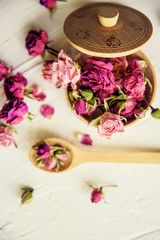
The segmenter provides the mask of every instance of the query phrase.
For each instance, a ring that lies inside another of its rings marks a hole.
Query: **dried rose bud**
[[[42,88],[38,87],[37,87],[33,90],[32,94],[35,99],[36,97],[36,100],[41,101],[43,101],[46,97],[45,93],[44,93]]]
[[[31,202],[33,198],[32,191],[33,193],[33,189],[31,188],[25,188],[21,189],[25,192],[23,192],[21,198],[21,202],[22,204]]]
[[[96,203],[102,200],[103,198],[103,193],[101,189],[96,188],[96,189],[93,190],[91,196],[91,201],[92,203]]]
[[[26,41],[26,47],[28,51],[29,55],[33,56],[37,56],[41,54],[44,51],[46,43],[48,42],[48,36],[46,31],[41,30],[39,31],[31,30],[28,34],[25,41]]]
[[[91,140],[90,135],[86,134],[79,133],[77,136],[77,138],[80,142],[81,144],[88,145],[92,145],[92,138]]]
[[[56,167],[57,163],[55,159],[46,158],[44,162],[45,168],[47,168],[49,170],[54,169]]]
[[[37,153],[38,156],[43,159],[48,158],[50,155],[50,146],[45,143],[41,144],[38,146]]]
[[[117,187],[117,185],[108,185],[99,187],[91,185],[87,185],[93,189],[91,195],[91,201],[92,203],[96,203],[101,201],[103,199],[106,204],[106,202],[104,198],[103,188],[106,187]]]
[[[46,104],[45,104],[41,106],[40,111],[43,117],[50,119],[51,119],[51,118],[54,113],[54,108]]]
[[[142,108],[138,108],[140,109],[135,109],[134,113],[136,118],[144,118],[145,116],[145,110]]]

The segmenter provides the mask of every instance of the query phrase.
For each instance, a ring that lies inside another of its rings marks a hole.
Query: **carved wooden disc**
[[[76,10],[69,15],[65,21],[64,26],[64,32],[68,40],[75,48],[84,53],[89,55],[101,57],[118,57],[128,55],[133,53],[140,49],[150,38],[153,30],[152,25],[149,19],[142,13],[137,10],[127,6],[119,4],[106,2],[108,3],[93,3],[85,6]],[[98,17],[99,12],[103,10],[108,8],[113,7],[117,9],[119,13],[119,17],[117,22],[115,26],[111,27],[105,27],[100,24]]]

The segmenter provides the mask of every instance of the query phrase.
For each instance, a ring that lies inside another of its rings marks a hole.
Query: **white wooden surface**
[[[81,148],[86,150],[115,151],[160,150],[160,121],[152,119],[149,111],[144,119],[125,129],[125,133],[113,136],[112,140],[107,140],[98,136],[96,128],[87,126],[72,113],[66,101],[63,89],[56,89],[41,77],[42,62],[41,57],[30,57],[25,47],[25,36],[31,28],[47,30],[52,46],[58,50],[62,48],[68,53],[73,55],[74,51],[64,38],[63,29],[63,23],[67,15],[75,9],[94,0],[70,0],[66,3],[57,2],[57,10],[51,18],[46,8],[42,7],[37,0],[6,0],[0,2],[0,58],[6,61],[9,65],[13,65],[15,72],[22,72],[28,80],[28,86],[35,83],[43,87],[47,97],[43,102],[55,107],[55,114],[51,120],[45,119],[40,115],[39,110],[42,103],[25,99],[31,112],[37,115],[31,124],[27,119],[15,127],[18,133],[15,137],[18,145],[18,150],[12,146],[8,148],[0,148],[0,235],[0,240],[69,240],[73,239],[78,240],[160,240],[160,165],[144,165],[105,163],[87,163],[67,172],[59,174],[51,174],[36,169],[28,159],[28,153],[32,144],[44,138],[53,137],[61,137]],[[157,80],[157,92],[153,105],[160,108],[160,7],[160,2],[156,0],[136,0],[132,1],[122,0],[115,1],[126,4],[141,11],[149,17],[153,24],[154,32],[150,41],[142,50],[149,58],[156,72]],[[116,184],[118,188],[109,188],[104,191],[108,205],[101,202],[93,205],[90,201],[91,189],[87,186],[86,182],[99,185]],[[20,187],[26,185],[34,188],[34,199],[29,205],[20,205]],[[87,147],[79,144],[75,137],[75,132],[89,133],[93,141],[93,147]],[[1,107],[5,100],[2,86],[0,92],[1,99],[0,103]]]

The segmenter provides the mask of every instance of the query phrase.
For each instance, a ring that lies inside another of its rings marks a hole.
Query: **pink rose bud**
[[[48,168],[46,169],[50,170],[56,167],[57,163],[55,159],[46,158],[44,162],[45,168]]]
[[[102,200],[103,199],[103,195],[102,191],[99,191],[101,190],[97,188],[93,190],[91,194],[91,201],[92,203],[96,203]]]
[[[145,116],[145,110],[142,108],[138,108],[137,110],[136,108],[134,112],[135,116],[135,117],[140,118],[144,118]]]
[[[24,118],[28,113],[28,106],[23,102],[19,99],[15,99],[17,98],[10,100],[9,102],[5,104],[0,112],[0,119],[4,120],[7,123],[11,125],[15,124],[19,124]]]
[[[43,101],[46,97],[45,93],[42,91],[44,90],[39,87],[36,87],[33,91],[32,93],[33,97],[37,99],[39,101]]]
[[[81,144],[88,145],[92,145],[92,138],[91,140],[90,135],[86,134],[79,133],[77,136],[77,137]]]
[[[50,119],[51,119],[51,118],[54,113],[54,108],[46,104],[45,104],[41,106],[40,111],[43,117]]]
[[[40,0],[40,4],[45,7],[49,9],[51,9],[55,7],[56,5],[56,0]]]
[[[100,124],[98,125],[98,129],[97,129],[99,134],[101,137],[105,137],[109,139],[111,138],[112,134],[116,133],[117,132],[124,132],[124,126],[120,118],[120,116],[109,112],[105,112],[100,119]]]
[[[39,55],[44,51],[46,43],[48,42],[48,36],[46,32],[47,31],[40,30],[39,32],[34,30],[31,30],[28,34],[26,38],[26,47],[28,51],[28,53],[32,56],[37,56]]]
[[[2,126],[0,126],[0,145],[6,147],[10,146],[12,143],[15,143],[15,141],[12,134],[11,130],[6,127]]]
[[[77,115],[86,114],[87,114],[87,110],[88,104],[86,100],[82,99],[79,99],[78,97],[74,103],[74,108],[77,114]]]
[[[40,158],[44,159],[49,157],[50,155],[51,150],[49,145],[48,145],[44,143],[43,143],[39,145],[37,150],[37,154]]]
[[[24,94],[24,89],[28,82],[26,78],[21,73],[17,73],[15,76],[11,76],[11,77],[5,79],[4,84],[4,89],[6,96],[9,100],[16,98],[21,99],[22,101]]]

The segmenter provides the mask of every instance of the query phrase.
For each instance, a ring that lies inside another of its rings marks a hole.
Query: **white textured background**
[[[61,137],[86,150],[122,150],[160,150],[160,121],[152,119],[149,111],[144,119],[125,129],[125,133],[113,136],[112,140],[107,140],[98,136],[96,128],[87,126],[72,113],[66,101],[63,89],[56,89],[41,77],[42,62],[41,57],[30,57],[25,47],[25,38],[29,30],[34,29],[47,31],[52,46],[58,50],[62,48],[68,53],[73,54],[73,49],[65,39],[63,32],[63,24],[67,15],[75,9],[94,0],[70,0],[66,3],[58,2],[56,11],[51,18],[46,8],[42,7],[37,0],[0,0],[0,58],[14,67],[15,72],[22,72],[28,80],[28,86],[36,83],[43,87],[47,97],[43,103],[49,104],[55,108],[55,113],[51,120],[45,119],[40,115],[39,110],[42,103],[25,99],[31,112],[37,115],[32,122],[25,120],[14,128],[19,132],[15,137],[18,145],[18,150],[12,146],[8,148],[1,148],[0,163],[0,240],[84,240],[160,240],[160,165],[146,165],[98,163],[87,163],[65,173],[51,174],[41,171],[33,167],[28,159],[28,153],[31,145],[43,138],[52,137]],[[154,31],[152,38],[142,50],[149,58],[155,70],[157,78],[157,91],[153,105],[160,108],[160,2],[156,0],[117,0],[116,2],[122,3],[140,10],[149,17],[153,25]],[[117,184],[119,188],[106,188],[104,192],[108,205],[102,202],[95,204],[90,204],[90,197],[91,189],[87,186],[86,182],[100,185]],[[34,188],[34,200],[29,204],[20,206],[20,188],[26,185]],[[89,133],[93,141],[93,147],[87,147],[78,143],[75,137],[75,132]],[[0,88],[1,99],[0,106],[1,108],[5,100],[2,86]]]

